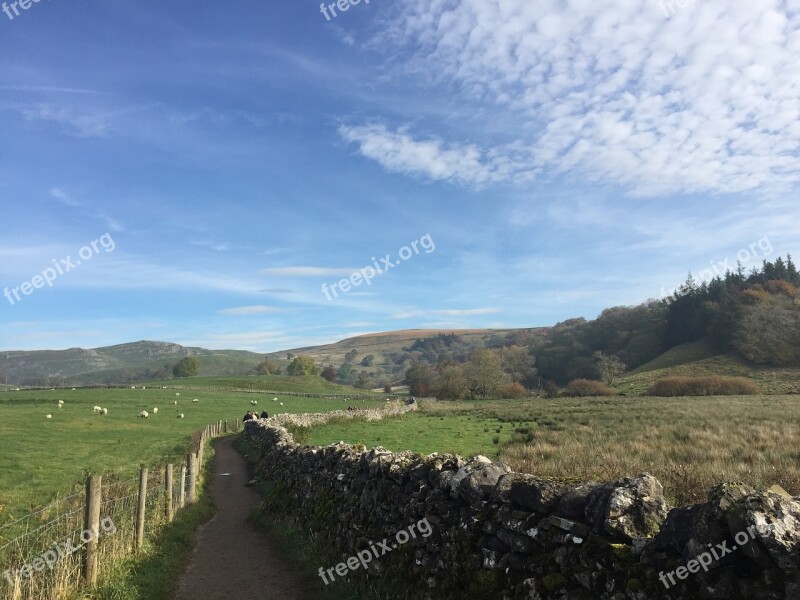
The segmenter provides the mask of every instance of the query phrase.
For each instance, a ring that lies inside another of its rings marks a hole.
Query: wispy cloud
[[[392,171],[425,173],[431,178],[473,183],[491,181],[496,175],[515,180],[520,170],[516,157],[529,156],[526,172],[549,176],[566,174],[589,182],[619,186],[640,197],[675,193],[723,193],[794,188],[800,180],[800,97],[796,89],[800,48],[794,41],[800,31],[800,14],[781,0],[744,4],[735,0],[689,3],[667,20],[655,2],[551,2],[455,0],[448,2],[411,1],[404,3],[380,38],[396,40],[409,56],[402,63],[416,82],[426,73],[431,81],[461,90],[460,100],[487,114],[497,111],[513,113],[522,149],[510,154],[500,146],[468,145],[436,139],[416,140],[405,131],[395,132],[373,125],[343,128],[343,137],[360,144],[360,152]],[[516,166],[507,170],[491,168],[505,160]],[[707,36],[710,25],[727,36]]]
[[[508,146],[499,151],[495,149],[484,151],[474,144],[446,143],[440,138],[415,139],[406,128],[391,132],[385,125],[343,126],[338,130],[344,140],[358,144],[359,153],[365,157],[376,161],[390,171],[423,176],[435,180],[478,185],[511,179],[520,180],[530,179],[531,173],[530,161],[521,156],[518,148]]]
[[[452,317],[477,316],[481,315],[494,314],[502,312],[499,308],[484,307],[486,308],[460,309],[415,310],[411,310],[395,313],[390,317],[394,319],[407,319],[430,315]]]

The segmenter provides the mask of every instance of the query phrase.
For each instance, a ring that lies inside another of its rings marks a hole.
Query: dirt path
[[[249,478],[247,463],[233,447],[234,436],[217,442],[214,463],[215,478],[211,486],[211,493],[217,508],[216,515],[198,530],[197,545],[188,568],[182,577],[175,600],[272,600],[307,600],[312,597],[307,591],[300,574],[281,559],[280,548],[273,547],[265,536],[245,520],[260,498],[255,491],[245,486]]]

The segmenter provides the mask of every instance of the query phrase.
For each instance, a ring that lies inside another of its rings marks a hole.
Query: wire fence
[[[0,600],[64,600],[77,590],[95,585],[99,576],[119,560],[140,550],[148,541],[152,541],[173,518],[177,512],[195,501],[205,446],[208,440],[221,435],[241,431],[243,425],[238,419],[232,422],[219,421],[193,434],[185,460],[180,463],[141,469],[139,477],[124,479],[113,476],[88,476],[84,490],[56,499],[46,506],[11,522],[0,525]]]

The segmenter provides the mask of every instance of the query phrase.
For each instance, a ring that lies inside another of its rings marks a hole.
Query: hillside
[[[201,374],[206,376],[241,375],[253,370],[263,359],[262,355],[246,351],[228,350],[210,350],[187,347],[165,342],[142,341],[93,349],[74,348],[55,351],[5,351],[0,353],[0,382],[16,385],[77,385],[108,384],[142,380],[169,378],[172,366],[184,357],[195,356],[201,359]]]
[[[700,376],[713,375],[747,377],[752,379],[761,386],[763,392],[770,394],[800,394],[800,367],[777,367],[755,366],[732,354],[720,353],[707,337],[695,342],[679,345],[667,351],[655,359],[639,367],[621,379],[615,387],[628,395],[643,395],[650,384],[659,378],[667,376]]]

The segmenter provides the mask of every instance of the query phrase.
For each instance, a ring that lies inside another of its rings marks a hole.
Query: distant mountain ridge
[[[172,368],[179,360],[188,356],[195,356],[201,359],[201,373],[208,376],[241,375],[253,370],[264,359],[262,354],[236,350],[211,350],[158,341],[140,341],[93,349],[73,348],[62,350],[20,351],[0,351],[0,383],[12,385],[79,385],[120,383],[170,377]]]

